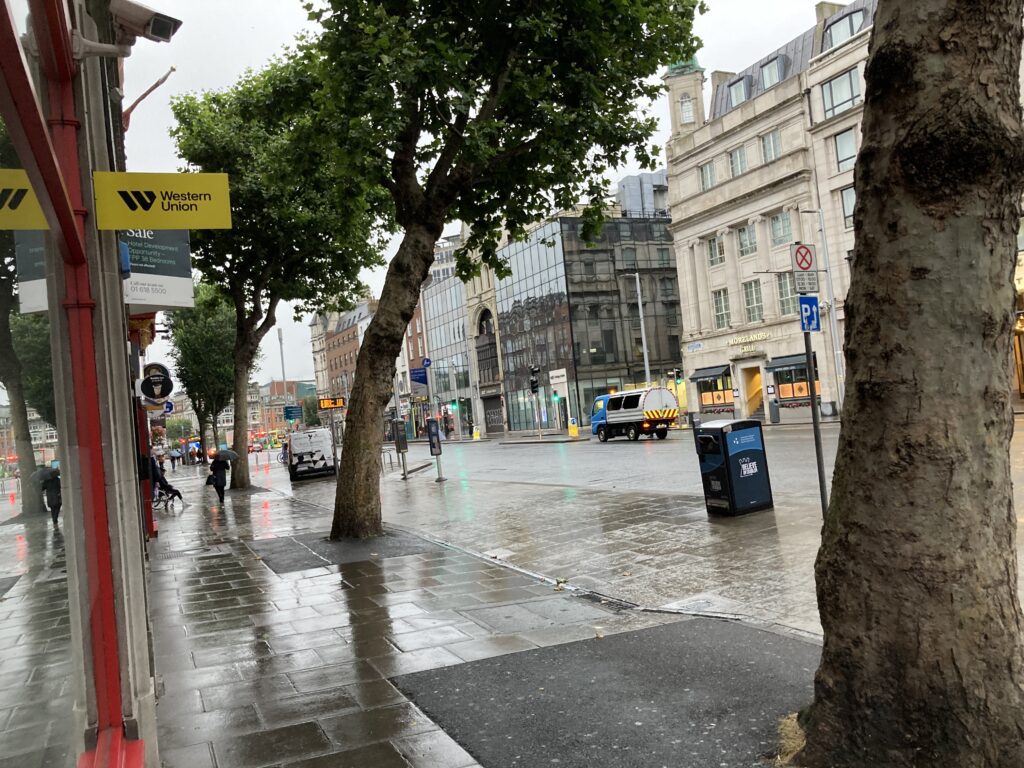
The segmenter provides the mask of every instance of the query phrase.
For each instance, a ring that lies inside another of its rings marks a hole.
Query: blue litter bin
[[[706,423],[695,428],[694,435],[696,450],[698,457],[708,515],[739,515],[773,507],[773,499],[761,423],[754,420],[719,420]]]

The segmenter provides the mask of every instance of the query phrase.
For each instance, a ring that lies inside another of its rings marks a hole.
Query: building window
[[[747,96],[746,91],[746,85],[745,80],[741,79],[729,85],[728,89],[729,93],[731,106],[734,107],[746,100]]]
[[[732,391],[731,372],[721,377],[713,379],[703,379],[696,382],[701,408],[716,411],[715,406],[728,406],[734,402]]]
[[[715,175],[713,162],[709,162],[700,166],[699,170],[701,183],[701,190],[706,191],[712,188],[715,184]]]
[[[682,124],[690,124],[695,122],[695,117],[694,106],[692,97],[687,94],[681,96],[679,104],[680,106],[680,120]]]
[[[716,266],[724,263],[725,259],[724,244],[722,238],[716,237],[711,237],[706,242],[708,261],[708,266]]]
[[[798,309],[798,294],[796,293],[794,277],[792,272],[778,273],[777,280],[777,284],[780,314],[784,316],[797,314]]]
[[[666,323],[668,327],[673,328],[677,327],[679,323],[679,318],[677,306],[675,303],[664,303],[663,306],[666,319]]]
[[[728,327],[730,323],[730,311],[728,289],[723,288],[712,292],[715,322],[716,329],[723,329]]]
[[[781,78],[781,64],[780,59],[776,58],[766,64],[762,65],[760,69],[762,85],[765,91],[780,82]]]
[[[843,43],[859,31],[864,19],[864,12],[859,10],[845,16],[832,24],[826,29],[823,41],[823,50],[828,50]]]
[[[763,320],[763,302],[761,288],[759,279],[743,283],[744,305],[746,318],[747,322],[755,322]]]
[[[843,189],[840,193],[844,220],[844,225],[848,230],[854,226],[854,212],[856,200],[855,188],[852,186]]]
[[[790,215],[787,211],[770,216],[770,220],[771,240],[772,246],[779,246],[787,244],[792,241],[791,223]]]
[[[583,275],[590,277],[596,276],[596,272],[595,263],[592,261],[583,261]]]
[[[658,248],[657,253],[659,266],[664,267],[671,267],[671,258],[670,249],[666,248]]]
[[[619,236],[620,240],[632,240],[632,230],[629,222],[619,221],[618,226]]]
[[[672,296],[676,295],[676,280],[672,278],[659,278],[659,290],[662,296]]]
[[[757,249],[757,243],[754,225],[745,225],[737,229],[737,239],[739,256],[747,256],[756,253]]]
[[[781,142],[780,131],[777,129],[761,137],[762,154],[764,163],[772,162],[780,157],[781,153]]]
[[[637,269],[636,248],[623,248],[622,251],[623,263],[625,269]]]
[[[777,393],[780,400],[810,399],[810,390],[806,366],[800,366],[791,368],[773,370],[773,377],[777,386]],[[820,380],[815,382],[816,395],[820,395]]]
[[[747,170],[747,164],[745,152],[745,147],[741,146],[729,152],[731,174],[732,178],[738,176]]]
[[[825,118],[830,118],[851,108],[857,104],[860,96],[859,87],[859,77],[856,67],[825,83],[822,87],[823,93]]]
[[[856,129],[851,128],[834,136],[834,144],[837,163],[837,167],[840,172],[853,169],[855,164],[857,151],[856,146]]]

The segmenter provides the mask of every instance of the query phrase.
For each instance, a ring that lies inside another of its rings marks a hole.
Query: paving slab
[[[776,747],[777,720],[809,703],[820,650],[817,644],[736,622],[702,618],[498,657],[394,678],[395,685],[485,768],[533,768],[544,764],[565,768],[648,768],[667,765],[691,768],[765,768],[764,758]]]
[[[301,571],[327,565],[335,565],[406,556],[437,550],[437,546],[419,537],[397,530],[387,530],[384,535],[370,539],[358,540],[331,541],[321,533],[313,533],[264,539],[247,542],[247,546],[260,557],[269,568],[278,574]]]

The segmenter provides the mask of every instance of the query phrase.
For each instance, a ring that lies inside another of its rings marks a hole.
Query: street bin
[[[739,515],[774,507],[761,423],[755,420],[717,420],[695,427],[695,444],[698,457],[708,515]]]
[[[769,401],[769,420],[771,424],[777,424],[781,422],[780,411],[780,405],[778,399],[773,397]]]

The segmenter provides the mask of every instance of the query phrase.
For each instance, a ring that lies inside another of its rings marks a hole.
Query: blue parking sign
[[[821,331],[819,304],[818,296],[799,296],[799,312],[802,332],[817,332]]]

